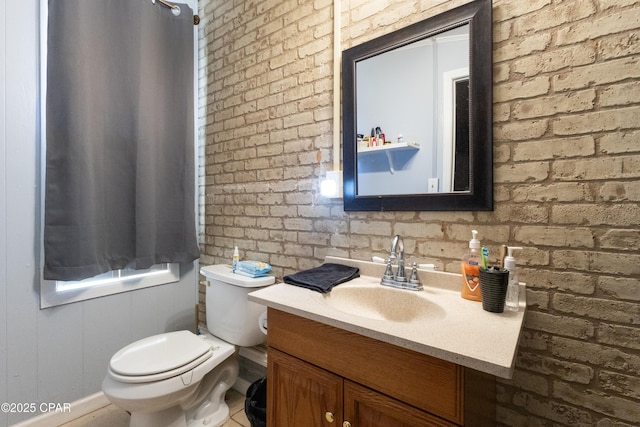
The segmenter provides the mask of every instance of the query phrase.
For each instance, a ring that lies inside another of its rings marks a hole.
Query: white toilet
[[[206,321],[210,333],[196,335],[189,331],[180,331],[161,334],[139,340],[121,349],[111,358],[107,374],[102,385],[103,392],[113,404],[131,413],[130,427],[193,427],[197,426],[218,427],[229,418],[229,409],[224,400],[226,391],[233,386],[238,376],[238,365],[235,346],[250,347],[264,342],[266,336],[259,326],[259,320],[266,310],[264,306],[248,301],[248,293],[274,283],[275,277],[251,278],[233,273],[229,265],[213,265],[200,268],[201,273],[207,278],[206,299]]]

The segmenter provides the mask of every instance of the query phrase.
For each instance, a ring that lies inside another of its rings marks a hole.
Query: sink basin
[[[323,302],[335,309],[353,315],[369,319],[398,322],[409,322],[436,318],[445,316],[445,311],[437,304],[425,297],[425,293],[421,291],[401,290],[383,286],[378,283],[367,283],[361,284],[353,282],[363,281],[363,277],[352,282],[335,287],[330,293],[322,295]]]

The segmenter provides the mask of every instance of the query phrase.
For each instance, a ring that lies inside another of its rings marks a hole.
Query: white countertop
[[[428,314],[410,321],[398,321],[373,319],[344,311],[327,304],[325,299],[331,294],[323,294],[303,288],[281,283],[264,288],[249,294],[249,299],[263,305],[425,354],[483,372],[507,379],[512,377],[515,358],[526,306],[523,300],[524,287],[521,283],[521,303],[519,312],[492,313],[483,310],[481,303],[466,300],[460,297],[461,276],[457,274],[419,270],[419,276],[424,287],[424,291],[398,290],[384,287],[395,292],[410,293],[417,292],[419,298],[426,300]],[[339,288],[354,287],[377,287],[385,266],[369,262],[327,257],[326,261],[360,267],[361,277],[340,285]]]

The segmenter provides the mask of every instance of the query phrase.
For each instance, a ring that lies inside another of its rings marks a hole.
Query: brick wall
[[[319,178],[332,167],[332,2],[328,0],[266,0],[200,0],[202,136],[206,178],[201,193],[204,202],[202,264],[229,262],[235,244],[243,257],[271,262],[277,276],[318,265],[326,254],[367,259],[373,254],[384,256],[393,234],[403,234],[407,253],[423,262],[434,262],[443,270],[457,272],[472,228],[478,228],[482,242],[495,252],[502,242],[526,247],[519,255],[522,280],[528,282],[528,311],[513,380],[498,382],[499,425],[520,426],[596,425],[602,427],[638,425],[640,412],[640,3],[636,0],[494,0],[494,108],[495,210],[491,212],[424,212],[344,213],[340,201],[325,200],[318,193]],[[461,1],[341,0],[343,49],[467,2]]]

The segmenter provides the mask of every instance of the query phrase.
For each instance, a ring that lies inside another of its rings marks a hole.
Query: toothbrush
[[[486,270],[487,268],[487,259],[489,255],[489,252],[487,247],[482,247],[482,255],[481,259],[482,263],[482,268]]]
[[[499,265],[501,269],[504,267],[504,262],[505,258],[507,255],[507,245],[501,245],[500,252],[500,265]]]

